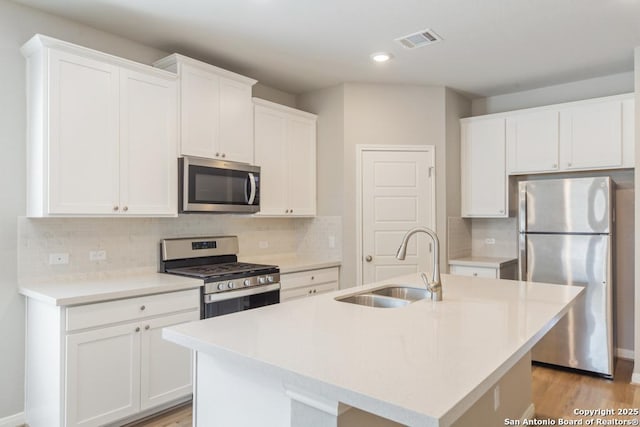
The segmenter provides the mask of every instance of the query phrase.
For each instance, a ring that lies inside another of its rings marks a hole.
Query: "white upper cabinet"
[[[180,81],[179,109],[180,125],[180,154],[200,157],[249,163],[253,163],[253,118],[252,87],[257,81],[178,54],[174,54],[155,62],[155,66],[177,73]]]
[[[27,159],[27,215],[32,217],[49,216],[109,216],[116,215],[177,216],[176,105],[176,76],[166,72],[37,34],[21,48],[27,60],[28,128]]]
[[[507,176],[505,168],[505,118],[465,119],[461,120],[461,140],[462,216],[467,217],[508,217],[507,202]]]
[[[261,168],[260,209],[259,216],[314,216],[316,212],[316,115],[255,98],[255,161]]]
[[[507,169],[510,174],[519,173],[551,172],[558,170],[559,119],[558,111],[550,111],[545,110],[533,112],[517,114],[506,118],[507,152]]]
[[[505,117],[507,122],[507,170],[509,174],[523,174],[567,171],[624,168],[634,167],[634,96],[630,94],[588,100],[493,115],[493,117]]]

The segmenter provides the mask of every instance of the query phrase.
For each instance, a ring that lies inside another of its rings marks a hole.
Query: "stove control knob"
[[[243,283],[245,287],[246,286],[250,286],[251,282],[250,279],[245,279]]]
[[[234,283],[231,281],[229,281],[227,285],[227,286],[229,289],[233,289],[234,287]]]
[[[269,283],[273,283],[274,281],[274,277],[272,276],[267,276],[267,280]]]
[[[259,284],[261,284],[261,285],[266,283],[266,278],[264,277],[259,277],[258,280]]]
[[[225,289],[225,285],[224,283],[220,283],[217,285],[217,289],[219,290],[223,290]]]

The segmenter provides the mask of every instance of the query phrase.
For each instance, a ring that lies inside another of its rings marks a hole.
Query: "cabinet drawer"
[[[330,292],[338,289],[338,282],[336,281],[334,282],[325,283],[321,284],[303,287],[292,288],[281,290],[281,302],[311,296],[317,295],[323,293]]]
[[[333,267],[331,268],[319,269],[293,273],[281,274],[281,289],[284,290],[331,282],[338,282],[338,267]]]
[[[200,295],[199,289],[166,293],[85,305],[66,308],[66,330],[70,331],[149,317],[174,312],[198,308]]]
[[[498,272],[496,268],[486,267],[464,266],[455,265],[451,267],[451,274],[467,276],[478,277],[494,278],[498,278]]]

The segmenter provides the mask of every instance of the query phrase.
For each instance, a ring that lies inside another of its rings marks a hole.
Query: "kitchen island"
[[[194,403],[194,417],[196,426],[280,426],[395,425],[428,426],[503,425],[505,418],[519,419],[532,416],[529,357],[530,348],[563,316],[582,288],[448,275],[442,275],[444,301],[436,302],[425,299],[397,308],[377,308],[336,301],[338,297],[393,284],[423,287],[420,277],[414,274],[359,288],[353,288],[311,298],[167,328],[163,332],[164,338],[197,351],[197,368]]]

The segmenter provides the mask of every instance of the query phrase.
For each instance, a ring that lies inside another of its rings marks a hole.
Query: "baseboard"
[[[25,425],[25,416],[24,412],[23,412],[3,418],[0,419],[0,427],[16,427]]]
[[[533,403],[531,403],[522,415],[520,421],[520,425],[528,425],[523,422],[526,420],[528,421],[534,419],[535,415],[535,407]]]
[[[634,360],[634,351],[632,350],[620,348],[615,348],[615,353],[616,357],[624,359],[633,360]]]

